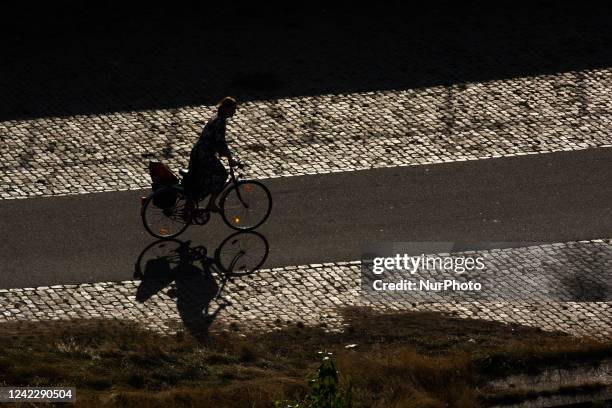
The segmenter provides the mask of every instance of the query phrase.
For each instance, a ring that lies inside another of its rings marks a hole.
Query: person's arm
[[[229,147],[225,138],[225,126],[220,126],[215,135],[216,149],[219,155],[227,158],[231,166],[239,165],[240,163],[238,160],[234,159],[233,155]]]
[[[229,158],[232,156],[226,141],[225,136],[225,124],[219,119],[217,119],[214,128],[213,134],[215,149],[217,153],[221,156]]]
[[[225,158],[232,159],[232,154],[225,140],[225,138],[222,139],[224,140],[219,141],[217,145],[217,150],[220,156],[227,157]]]

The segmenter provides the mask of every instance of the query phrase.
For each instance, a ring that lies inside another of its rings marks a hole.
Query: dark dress
[[[225,120],[216,114],[205,126],[200,137],[192,149],[189,162],[188,173],[183,180],[183,184],[186,190],[189,194],[196,195],[202,198],[213,192],[219,192],[222,190],[228,175],[226,170],[218,155],[226,156],[230,154],[225,138]]]

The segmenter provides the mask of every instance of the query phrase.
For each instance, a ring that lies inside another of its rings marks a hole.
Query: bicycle
[[[141,218],[146,231],[156,238],[163,239],[175,238],[185,231],[190,225],[205,225],[210,219],[211,211],[205,208],[200,208],[199,203],[207,197],[195,197],[187,193],[179,180],[177,184],[167,185],[155,190],[149,196],[141,198]],[[229,170],[230,176],[224,186],[219,199],[220,215],[227,226],[238,231],[250,231],[258,227],[266,221],[270,214],[272,206],[272,199],[271,194],[267,187],[259,181],[245,179],[241,180],[242,174],[235,175],[234,167],[230,162]],[[180,168],[179,173],[181,177],[185,177],[187,170]],[[237,164],[240,169],[245,168],[241,164]]]

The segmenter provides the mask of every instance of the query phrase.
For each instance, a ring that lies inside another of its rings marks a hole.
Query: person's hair
[[[217,105],[217,109],[220,110],[224,108],[235,108],[237,105],[237,101],[233,97],[227,96],[222,99],[221,99]]]

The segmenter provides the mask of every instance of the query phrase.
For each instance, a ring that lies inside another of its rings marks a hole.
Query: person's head
[[[229,96],[226,96],[218,103],[217,108],[218,114],[224,118],[232,117],[236,110],[237,105],[237,101],[233,98]]]

